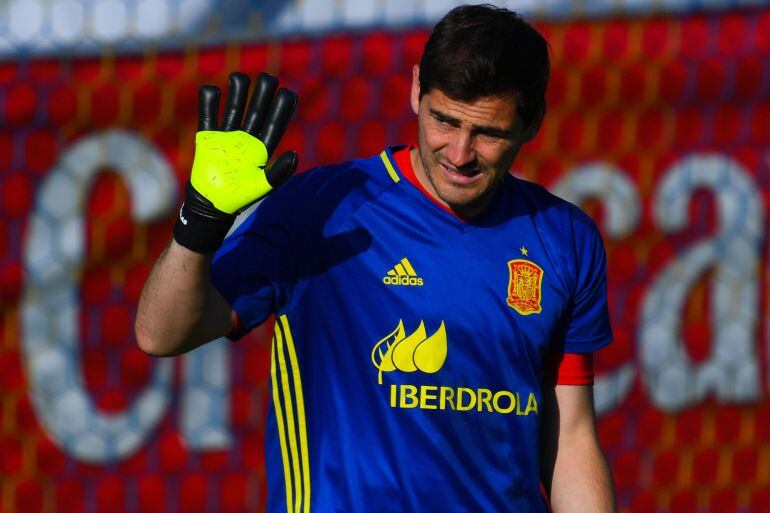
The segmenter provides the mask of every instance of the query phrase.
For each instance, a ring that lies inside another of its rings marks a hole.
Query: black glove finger
[[[213,130],[217,130],[217,121],[220,96],[220,91],[218,87],[209,85],[205,85],[199,88],[199,110],[198,131]]]
[[[282,87],[278,92],[267,115],[268,116],[255,136],[264,143],[267,149],[268,155],[271,155],[277,146],[286,129],[298,102],[298,96],[293,92]]]
[[[277,187],[287,180],[296,170],[298,162],[298,157],[296,151],[287,151],[275,160],[271,166],[265,171],[266,178],[268,182],[273,188]]]
[[[257,77],[242,129],[251,135],[255,135],[258,128],[273,100],[278,84],[278,78],[263,72]]]
[[[240,72],[232,72],[229,77],[228,95],[225,109],[223,117],[222,131],[232,131],[240,129],[249,89],[250,81],[248,76]]]

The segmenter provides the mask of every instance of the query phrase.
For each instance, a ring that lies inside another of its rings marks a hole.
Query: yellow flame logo
[[[443,320],[436,332],[427,337],[425,325],[422,320],[417,329],[410,335],[406,334],[403,322],[401,319],[396,328],[390,333],[376,343],[372,351],[371,358],[374,365],[378,370],[378,383],[382,385],[382,373],[397,370],[404,372],[413,372],[417,370],[427,373],[434,373],[441,369],[446,359],[447,351],[447,341],[445,325]]]

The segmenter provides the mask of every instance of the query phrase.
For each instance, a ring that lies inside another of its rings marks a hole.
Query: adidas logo
[[[383,277],[383,281],[386,285],[403,286],[423,286],[424,282],[422,278],[418,277],[416,272],[407,258],[403,258],[394,268],[388,271],[386,276]]]

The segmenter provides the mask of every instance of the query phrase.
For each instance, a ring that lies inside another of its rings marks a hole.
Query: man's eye
[[[478,134],[483,140],[491,142],[495,142],[507,140],[507,136],[503,134],[499,133],[492,133],[482,132]]]

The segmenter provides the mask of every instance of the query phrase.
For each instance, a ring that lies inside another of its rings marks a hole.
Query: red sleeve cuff
[[[564,353],[553,351],[546,358],[544,373],[546,383],[560,385],[594,385],[593,354],[589,353],[584,354]]]

